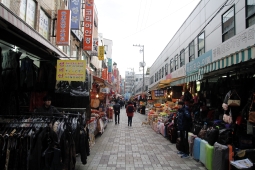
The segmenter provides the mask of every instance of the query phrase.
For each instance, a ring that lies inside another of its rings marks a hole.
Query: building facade
[[[216,1],[202,0],[199,3],[166,46],[150,68],[150,83],[149,88],[152,89],[156,87],[162,81],[169,79],[169,85],[177,85],[203,79],[211,72],[223,70],[242,63],[249,62],[249,63],[254,62],[254,46],[255,28],[254,24],[255,12],[255,1],[245,0],[241,1],[237,0]]]

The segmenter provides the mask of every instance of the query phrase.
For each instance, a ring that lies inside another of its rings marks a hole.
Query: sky
[[[99,33],[102,33],[104,38],[109,39],[113,41],[112,54],[112,60],[117,63],[117,64],[121,77],[125,78],[125,71],[133,71],[137,74],[143,74],[143,68],[139,68],[139,62],[143,62],[143,54],[140,50],[140,48],[132,45],[144,45],[144,61],[146,65],[144,69],[144,73],[146,73],[147,67],[151,66],[170,41],[171,39],[200,1],[201,0],[95,0],[95,2],[98,14],[98,27]]]

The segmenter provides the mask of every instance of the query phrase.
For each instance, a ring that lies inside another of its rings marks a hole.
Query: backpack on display
[[[128,113],[130,113],[134,112],[134,107],[132,106],[128,106],[127,109]]]

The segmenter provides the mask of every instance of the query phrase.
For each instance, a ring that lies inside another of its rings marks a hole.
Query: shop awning
[[[59,58],[68,58],[68,56],[59,49],[53,45],[46,39],[41,35],[34,29],[31,27],[24,21],[15,14],[9,9],[5,7],[1,2],[0,4],[0,19],[3,19],[13,26],[14,26],[14,29],[18,29],[29,37],[31,38],[38,43],[43,45],[51,51],[56,53],[56,57]],[[8,31],[12,32],[16,30],[13,30],[11,31],[9,27],[8,26],[5,28],[7,32]],[[16,36],[22,36],[24,35],[19,35],[18,31],[14,33],[18,35]],[[26,41],[24,40],[23,44],[26,44]],[[26,39],[26,37],[22,37],[25,39]]]
[[[174,78],[162,80],[160,81],[156,84],[150,88],[149,89],[150,91],[153,90],[161,89],[171,85],[172,82],[182,79],[184,77],[177,77],[179,78]]]
[[[171,83],[169,84],[172,86],[174,86],[190,82],[198,80],[200,80],[204,77],[203,76],[198,74],[198,71],[197,73],[187,76],[184,77],[178,80],[174,81]]]
[[[94,81],[98,81],[96,82],[100,83],[105,86],[114,90],[115,90],[114,86],[109,83],[105,80],[96,76],[93,76]]]
[[[255,47],[248,47],[247,49],[241,50],[235,53],[220,59],[204,66],[200,68],[199,69],[199,74],[201,75],[222,69],[232,66],[233,66],[242,62],[250,61],[251,60],[255,59]]]

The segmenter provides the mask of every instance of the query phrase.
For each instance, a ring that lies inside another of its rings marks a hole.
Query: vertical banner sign
[[[78,30],[79,30],[80,22],[80,14],[81,4],[81,0],[70,0],[70,4],[69,8],[71,11],[71,29]]]
[[[100,60],[104,60],[104,46],[99,46],[98,59]]]
[[[112,81],[111,82],[112,73],[110,72],[108,72],[108,82],[111,83]]]
[[[98,38],[93,38],[93,49],[91,55],[92,56],[98,56]]]
[[[58,10],[57,21],[57,26],[56,41],[56,45],[65,46],[69,46],[70,44],[70,20],[71,14],[70,10]]]
[[[110,58],[109,57],[107,65],[108,67],[108,73],[111,73],[112,71],[112,59]]]
[[[84,27],[84,33],[83,46],[83,50],[88,51],[92,51],[93,37],[93,26],[94,18],[93,14],[94,10],[94,0],[86,0],[85,8],[85,12]]]
[[[107,80],[108,80],[108,72],[107,68],[104,68],[102,71],[102,79]]]
[[[86,61],[84,60],[58,60],[57,63],[57,67],[56,80],[61,81],[80,81],[84,82],[86,78]]]

